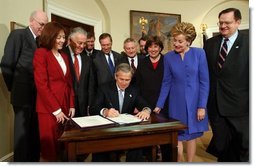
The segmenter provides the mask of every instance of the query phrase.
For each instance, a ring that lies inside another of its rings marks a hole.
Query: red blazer
[[[74,93],[72,83],[72,77],[70,71],[68,59],[67,55],[61,53],[65,63],[67,70],[65,76],[61,67],[51,51],[44,48],[38,48],[35,52],[33,61],[34,73],[35,84],[37,89],[36,111],[40,113],[51,113],[55,111],[60,108],[66,115],[68,112],[70,107],[74,107]]]

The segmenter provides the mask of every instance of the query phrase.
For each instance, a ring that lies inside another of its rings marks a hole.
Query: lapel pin
[[[236,48],[239,48],[239,46],[236,46]]]
[[[129,96],[130,97],[132,97],[131,93]]]

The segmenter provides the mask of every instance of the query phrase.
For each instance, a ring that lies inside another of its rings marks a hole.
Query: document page
[[[117,117],[106,117],[109,119],[120,124],[127,124],[136,123],[144,121],[145,121],[147,120],[143,120],[133,115],[129,114],[121,114]]]
[[[72,118],[73,121],[78,124],[81,128],[92,127],[100,126],[105,125],[115,124],[115,123],[99,115],[93,115],[95,116],[90,116],[80,117]]]

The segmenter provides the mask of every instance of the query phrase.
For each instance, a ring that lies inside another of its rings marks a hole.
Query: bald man
[[[11,93],[11,104],[12,104],[15,116],[14,125],[14,162],[34,162],[39,161],[40,156],[39,143],[39,136],[37,114],[35,109],[36,91],[34,83],[33,71],[33,67],[32,62],[34,56],[34,52],[37,48],[36,37],[40,36],[45,24],[48,22],[48,18],[45,12],[41,10],[36,10],[31,13],[29,21],[29,26],[24,29],[19,29],[15,30],[10,33],[4,48],[4,54],[2,58],[1,64],[1,68],[5,83],[8,89]]]

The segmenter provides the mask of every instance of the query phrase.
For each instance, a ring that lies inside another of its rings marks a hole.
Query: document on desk
[[[90,116],[80,117],[72,118],[72,120],[82,128],[94,127],[106,125],[115,124],[115,122],[113,122],[99,115],[93,115],[95,116]]]
[[[109,119],[121,125],[122,124],[127,124],[138,123],[143,121],[147,121],[148,120],[144,120],[137,117],[133,115],[129,114],[120,114],[119,116],[115,117],[107,117],[107,119]]]

